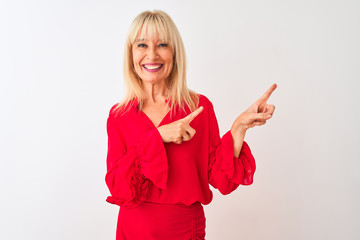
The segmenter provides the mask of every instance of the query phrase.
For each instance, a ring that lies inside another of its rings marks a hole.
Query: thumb
[[[258,120],[266,120],[270,118],[271,118],[272,115],[268,113],[254,113],[250,115],[250,117],[253,121]]]

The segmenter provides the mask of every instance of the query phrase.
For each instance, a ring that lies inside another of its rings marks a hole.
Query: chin
[[[152,83],[152,84],[161,82],[163,79],[164,78],[141,78],[143,82],[148,83]]]

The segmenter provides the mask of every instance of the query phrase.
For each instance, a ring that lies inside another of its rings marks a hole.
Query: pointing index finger
[[[263,95],[263,96],[259,99],[264,101],[266,102],[269,98],[273,91],[277,88],[277,84],[274,83]]]
[[[205,108],[202,106],[200,106],[200,107],[191,113],[187,116],[185,117],[188,121],[189,124],[200,112],[203,112],[201,111]]]

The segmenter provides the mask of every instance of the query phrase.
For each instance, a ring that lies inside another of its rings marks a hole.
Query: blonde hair
[[[185,51],[183,43],[177,27],[168,14],[159,10],[155,10],[153,11],[145,11],[139,14],[133,21],[128,32],[125,45],[124,60],[124,79],[126,90],[125,96],[122,101],[120,101],[114,109],[117,113],[120,109],[128,110],[128,108],[123,108],[123,106],[131,106],[134,99],[137,99],[139,103],[139,109],[141,110],[143,105],[144,95],[141,85],[141,80],[135,70],[133,62],[132,47],[137,38],[155,39],[158,38],[167,42],[172,49],[174,54],[174,61],[173,68],[165,84],[168,91],[168,98],[171,102],[170,111],[172,112],[177,104],[185,111],[185,104],[189,107],[190,111],[195,111],[198,105],[199,97],[197,93],[187,87],[186,78],[186,66]]]

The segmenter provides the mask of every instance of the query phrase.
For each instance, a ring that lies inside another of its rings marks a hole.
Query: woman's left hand
[[[273,91],[276,89],[277,85],[273,84],[267,91],[244,112],[237,117],[233,124],[232,129],[235,129],[235,131],[240,130],[238,131],[246,132],[246,130],[255,126],[259,126],[265,124],[267,120],[271,118],[273,114],[275,109],[275,105],[268,104],[266,103]]]

